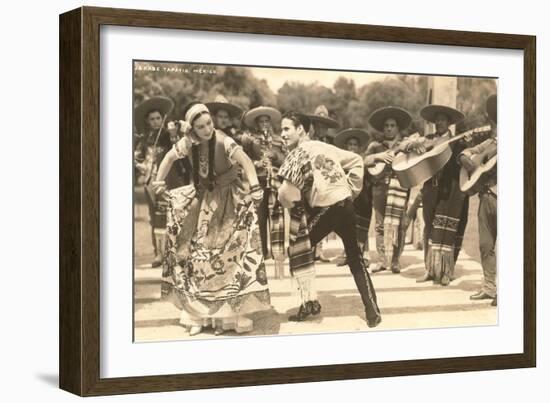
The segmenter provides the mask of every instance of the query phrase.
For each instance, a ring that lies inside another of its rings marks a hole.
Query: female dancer
[[[193,173],[193,184],[166,192],[169,203],[167,215],[167,242],[163,268],[163,295],[169,298],[182,310],[180,323],[188,328],[191,336],[200,333],[203,327],[211,325],[217,336],[230,328],[240,332],[252,330],[252,321],[243,315],[270,308],[270,299],[258,225],[257,206],[263,198],[263,193],[258,181],[253,163],[235,141],[214,127],[208,108],[203,103],[193,102],[184,110],[185,120],[180,122],[181,129],[185,134],[166,155],[159,168],[155,184],[158,193],[165,192],[164,178],[174,162],[179,159],[189,158]],[[247,182],[243,182],[238,176],[240,166],[244,172]]]

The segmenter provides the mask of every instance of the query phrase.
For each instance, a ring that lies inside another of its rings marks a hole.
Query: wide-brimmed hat
[[[250,110],[243,115],[243,120],[246,126],[252,129],[255,128],[256,123],[255,122],[257,118],[264,115],[269,116],[273,124],[278,124],[280,121],[282,116],[280,112],[276,109],[272,107],[263,106],[259,106]]]
[[[147,99],[134,109],[134,122],[137,130],[141,132],[147,129],[146,120],[147,116],[151,111],[158,110],[163,117],[172,111],[174,104],[172,100],[168,98],[159,96]]]
[[[314,124],[316,122],[323,125],[329,128],[337,128],[341,125],[335,120],[329,117],[329,112],[325,105],[319,105],[317,107],[312,115],[307,115]]]
[[[386,106],[388,107],[383,107],[376,110],[370,115],[369,120],[369,124],[378,131],[383,132],[384,128],[384,124],[387,119],[392,118],[396,120],[397,124],[401,130],[408,128],[412,121],[412,117],[405,109],[397,107],[391,106]]]
[[[487,98],[486,103],[486,111],[488,115],[493,122],[497,123],[497,96],[496,94],[492,94]]]
[[[370,135],[366,130],[355,128],[351,128],[342,131],[337,134],[334,138],[334,145],[340,148],[345,149],[347,140],[351,138],[357,138],[359,142],[359,147],[362,148],[366,146],[370,139]]]
[[[240,117],[242,113],[242,109],[235,105],[230,103],[223,95],[218,95],[213,102],[210,102],[205,104],[208,108],[212,115],[216,114],[218,110],[226,110],[231,117]]]
[[[447,116],[449,120],[450,125],[456,124],[462,121],[466,117],[463,113],[456,109],[448,106],[442,105],[431,104],[426,106],[420,111],[420,115],[426,120],[432,123],[435,123],[435,120],[438,114],[443,114]]]

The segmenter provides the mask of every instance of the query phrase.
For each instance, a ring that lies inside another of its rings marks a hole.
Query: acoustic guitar
[[[470,173],[465,168],[461,168],[460,172],[459,183],[461,191],[470,195],[477,193],[486,182],[489,176],[492,175],[497,164],[497,144],[491,144],[483,153],[472,155],[470,158],[476,168]]]
[[[484,126],[467,131],[455,136],[451,137],[447,134],[443,136],[430,140],[425,140],[423,144],[427,151],[421,154],[413,150],[408,153],[402,153],[396,156],[393,161],[392,167],[402,187],[409,188],[420,185],[432,177],[443,168],[452,156],[451,144],[463,138],[468,135],[475,137],[490,133],[492,127],[488,126]]]

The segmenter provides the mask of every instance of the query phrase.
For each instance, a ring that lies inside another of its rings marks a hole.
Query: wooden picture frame
[[[60,304],[60,388],[84,396],[290,383],[440,373],[532,367],[536,365],[536,101],[536,40],[535,36],[318,22],[133,10],[84,7],[60,15]],[[100,378],[100,316],[99,302],[100,280],[99,272],[100,226],[99,118],[100,108],[100,29],[102,25],[198,30],[232,33],[246,33],[458,46],[522,50],[524,54],[524,288],[524,348],[522,354],[515,354],[317,366],[118,378]]]

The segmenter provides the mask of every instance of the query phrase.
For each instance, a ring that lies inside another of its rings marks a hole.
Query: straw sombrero
[[[145,120],[147,116],[151,111],[158,110],[163,117],[172,111],[174,104],[172,100],[168,98],[164,97],[154,97],[146,100],[136,107],[134,111],[134,122],[137,130],[140,132],[147,130],[147,126]]]
[[[223,95],[218,95],[213,102],[210,102],[205,104],[213,116],[216,114],[218,110],[226,110],[231,117],[240,117],[242,113],[242,109],[235,105],[230,103]]]
[[[496,94],[492,94],[487,98],[486,103],[486,111],[492,121],[496,123],[497,121],[497,96]]]
[[[405,130],[410,125],[412,121],[412,117],[405,109],[397,107],[390,106],[386,107],[383,107],[376,110],[370,115],[369,120],[369,124],[378,131],[383,132],[384,125],[385,121],[389,118],[395,119],[400,129],[401,130]]]
[[[282,117],[280,112],[276,109],[271,107],[264,106],[260,106],[250,110],[246,112],[243,118],[245,125],[252,129],[255,128],[255,120],[259,117],[264,115],[269,116],[273,124],[278,124]]]
[[[307,115],[312,122],[312,123],[316,122],[329,128],[337,128],[340,126],[337,121],[329,117],[329,113],[327,108],[323,105],[316,106],[317,107],[312,115]]]
[[[362,148],[366,146],[370,139],[370,135],[366,130],[355,128],[352,128],[341,131],[334,137],[334,145],[340,148],[345,149],[346,143],[348,139],[354,137],[358,139],[359,143],[359,147]]]
[[[432,104],[426,106],[420,111],[420,115],[429,122],[434,123],[436,118],[438,114],[442,114],[446,115],[449,119],[449,124],[452,125],[456,124],[462,121],[466,117],[463,113],[456,109],[448,106]]]

